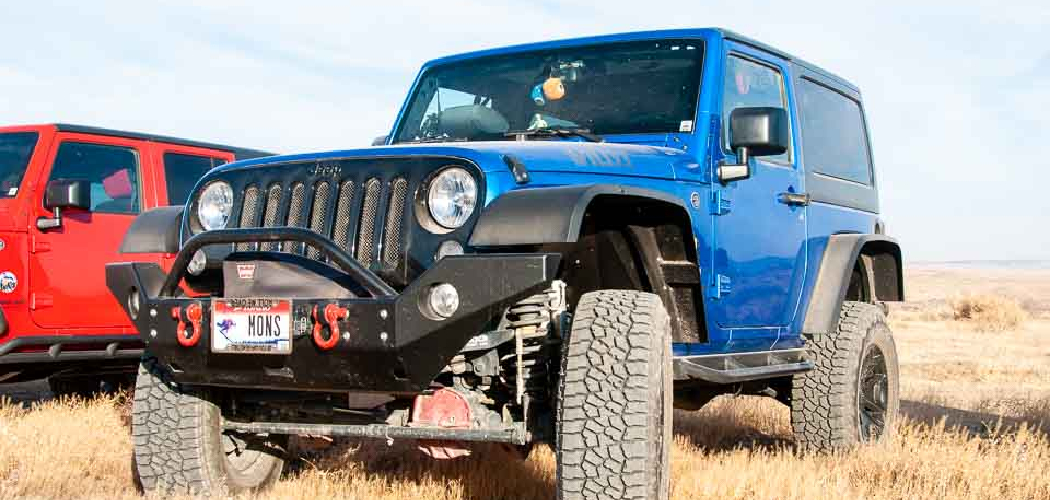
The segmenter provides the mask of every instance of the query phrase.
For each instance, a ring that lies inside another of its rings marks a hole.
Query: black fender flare
[[[180,246],[180,231],[184,206],[163,206],[151,209],[137,216],[125,235],[120,247],[120,253],[178,253]]]
[[[837,327],[841,306],[845,299],[853,270],[859,261],[868,295],[874,301],[904,301],[904,294],[901,249],[895,239],[879,234],[839,234],[828,237],[812,291],[804,315],[801,332],[808,335],[820,335],[831,331]]]
[[[576,242],[580,235],[582,221],[589,205],[598,196],[620,196],[654,200],[673,204],[681,207],[688,213],[684,201],[665,192],[616,184],[585,184],[568,186],[525,188],[504,193],[487,206],[481,214],[468,243],[471,247],[495,247]]]

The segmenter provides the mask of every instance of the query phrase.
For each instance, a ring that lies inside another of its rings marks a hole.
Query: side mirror
[[[737,154],[737,164],[724,163],[718,167],[718,179],[723,183],[750,178],[750,156],[768,156],[782,154],[787,151],[790,139],[790,123],[785,109],[774,107],[745,107],[733,109],[730,116],[730,146]]]
[[[374,138],[371,145],[374,146],[378,146],[385,145],[388,139],[389,135],[383,135]]]
[[[91,196],[89,183],[82,180],[75,180],[57,179],[49,182],[46,187],[44,198],[44,206],[54,212],[54,217],[50,218],[42,217],[37,220],[37,227],[42,230],[58,228],[62,225],[61,214],[64,209],[91,210]]]

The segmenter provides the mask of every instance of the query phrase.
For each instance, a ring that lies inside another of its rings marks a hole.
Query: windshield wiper
[[[543,128],[539,129],[507,132],[504,136],[513,137],[519,141],[525,141],[529,137],[579,137],[589,142],[594,142],[599,143],[604,142],[604,138],[600,135],[594,134],[588,129],[576,128]]]
[[[440,143],[445,142],[467,142],[469,138],[462,137],[440,136],[436,136],[432,137],[426,137],[403,141],[397,143],[406,144]]]

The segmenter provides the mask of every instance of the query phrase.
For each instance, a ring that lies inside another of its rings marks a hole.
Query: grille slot
[[[265,210],[263,227],[276,227],[279,220],[277,220],[283,193],[281,185],[275,183],[270,186],[267,195],[267,201]],[[259,247],[260,251],[273,251],[278,249],[277,243],[273,242],[262,242]]]
[[[376,242],[375,235],[381,190],[381,182],[377,179],[370,179],[364,185],[364,199],[360,221],[356,257],[364,266],[369,267],[374,260]]]
[[[305,187],[303,183],[296,183],[293,187],[289,206],[287,222],[287,227],[304,227],[306,215],[304,213],[304,209]],[[302,254],[302,249],[303,243],[299,242],[283,242],[284,250],[291,253]]]
[[[333,239],[339,248],[345,251],[350,251],[352,243],[350,236],[351,211],[353,207],[354,197],[354,185],[353,181],[344,181],[340,187],[338,203],[333,230]]]
[[[402,252],[402,229],[404,224],[405,206],[408,188],[407,180],[399,178],[392,181],[390,199],[387,209],[386,222],[383,246],[383,260],[386,265],[395,266],[399,263]]]
[[[259,198],[259,188],[253,185],[245,191],[239,227],[243,228],[254,227],[256,226]],[[239,243],[235,246],[237,251],[247,251],[253,249],[254,243]]]
[[[313,204],[311,211],[310,229],[319,234],[325,235],[325,223],[327,219],[327,212],[329,192],[329,183],[325,182],[320,182],[315,186]],[[322,255],[318,250],[312,247],[308,247],[306,251],[306,256],[311,259],[320,260]]]

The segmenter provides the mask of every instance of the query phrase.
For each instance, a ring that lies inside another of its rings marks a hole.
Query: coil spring
[[[500,356],[505,382],[515,388],[516,400],[519,404],[523,403],[526,395],[533,400],[547,399],[548,378],[547,349],[551,344],[557,344],[557,339],[551,337],[551,310],[548,305],[551,297],[547,294],[539,294],[525,299],[510,307],[505,315],[504,328],[515,332],[514,351]]]

